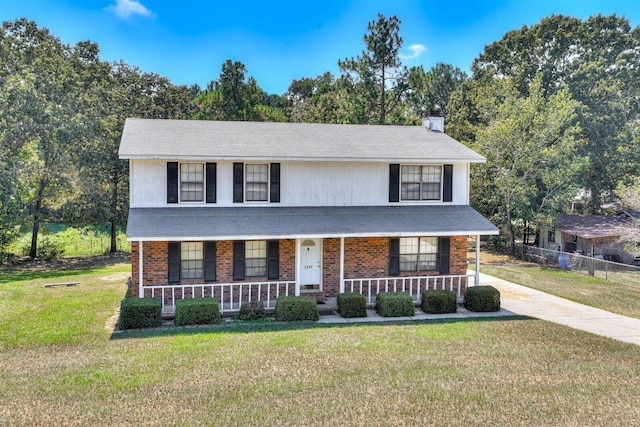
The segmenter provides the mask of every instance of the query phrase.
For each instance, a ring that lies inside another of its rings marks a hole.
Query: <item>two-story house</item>
[[[130,210],[126,237],[132,242],[132,295],[163,298],[165,312],[172,312],[175,299],[201,296],[218,298],[223,312],[236,311],[243,300],[261,300],[272,307],[278,295],[313,295],[320,301],[346,291],[362,292],[371,301],[378,292],[398,290],[410,293],[417,302],[423,289],[451,289],[462,299],[467,286],[478,283],[478,275],[467,274],[467,238],[498,233],[497,228],[469,206],[469,165],[486,159],[442,132],[425,126],[388,126],[127,119],[118,155],[130,161]],[[431,127],[443,126],[441,121],[431,120]]]

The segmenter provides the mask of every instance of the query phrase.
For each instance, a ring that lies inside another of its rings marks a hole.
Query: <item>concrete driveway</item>
[[[501,292],[501,308],[515,314],[528,316],[564,325],[569,327],[626,342],[640,345],[640,319],[632,318],[620,315],[574,302],[539,291],[509,282],[481,273],[480,285],[490,285],[496,287]]]

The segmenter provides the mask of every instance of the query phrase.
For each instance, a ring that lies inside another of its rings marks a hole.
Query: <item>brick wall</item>
[[[389,277],[389,238],[375,238],[345,238],[345,260],[344,273],[346,278]],[[338,295],[339,289],[340,257],[340,238],[328,238],[323,240],[323,287],[322,292],[308,294],[316,296],[320,300]],[[144,285],[167,285],[167,264],[168,242],[144,242]],[[233,283],[233,241],[218,241],[217,246],[217,283]],[[295,281],[295,239],[280,240],[280,281]],[[466,261],[467,253],[467,238],[463,236],[451,237],[450,274],[465,274],[467,267]],[[138,287],[138,254],[139,249],[138,242],[132,242],[132,295],[137,297]],[[437,275],[437,272],[401,273],[401,276],[416,276]],[[180,284],[194,284],[203,283],[200,278],[190,280],[182,280]],[[267,281],[266,277],[249,279],[244,282]]]

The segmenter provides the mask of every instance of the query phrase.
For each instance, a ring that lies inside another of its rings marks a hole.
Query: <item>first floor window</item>
[[[551,230],[553,231],[548,231],[548,242],[551,243],[555,243],[555,230]]]
[[[403,165],[401,168],[401,199],[409,201],[416,200],[441,200],[441,186],[442,166],[438,165]]]
[[[204,202],[204,163],[182,163],[180,166],[180,201],[185,202]]]
[[[203,279],[203,242],[183,242],[181,245],[181,277],[184,279]]]
[[[262,277],[267,276],[267,242],[263,240],[264,241],[246,241],[245,246],[245,273],[246,277]]]
[[[246,164],[246,189],[245,193],[246,197],[246,201],[268,201],[268,186],[269,164]]]
[[[401,272],[424,271],[437,271],[438,243],[438,237],[416,237],[414,238],[400,238],[399,265]]]

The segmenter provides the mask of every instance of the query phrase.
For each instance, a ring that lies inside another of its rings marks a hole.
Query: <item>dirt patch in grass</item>
[[[99,268],[120,263],[130,263],[131,257],[130,253],[117,252],[119,253],[79,257],[67,257],[52,259],[33,259],[26,257],[14,258],[7,262],[4,267],[9,270],[24,272],[40,272],[62,270],[88,269]]]

